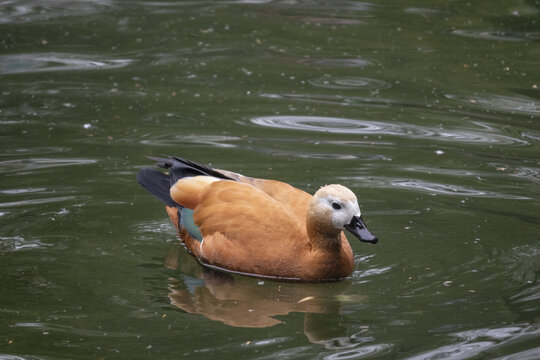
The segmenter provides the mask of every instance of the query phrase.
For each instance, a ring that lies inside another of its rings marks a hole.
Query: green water
[[[0,4],[0,359],[40,359],[225,358],[263,359],[281,357],[300,359],[540,359],[540,205],[540,3],[536,0],[484,1],[331,1],[68,1],[11,0]],[[134,181],[138,170],[153,163],[144,156],[173,154],[255,177],[280,179],[310,192],[327,183],[343,183],[357,194],[367,226],[381,240],[374,246],[350,239],[355,255],[355,271],[347,281],[327,284],[283,283],[205,271],[182,248],[162,206]]]

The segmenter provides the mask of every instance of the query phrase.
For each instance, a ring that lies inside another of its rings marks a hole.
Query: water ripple
[[[529,132],[524,132],[520,135],[525,138],[539,142],[540,142],[540,133],[533,132],[531,131],[527,131]]]
[[[454,30],[451,34],[472,38],[486,40],[507,41],[511,42],[524,41],[535,41],[540,40],[540,32],[517,32],[513,31],[509,32],[505,31],[496,31],[474,30]]]
[[[490,191],[479,190],[463,186],[437,183],[414,179],[386,178],[388,177],[380,178],[372,177],[368,179],[363,177],[362,178],[340,177],[339,179],[346,181],[354,181],[355,178],[365,186],[388,188],[403,188],[422,192],[426,192],[432,195],[448,195],[468,197],[486,197],[503,199],[524,200],[530,200],[530,197],[502,194]]]
[[[354,272],[352,277],[356,279],[358,278],[362,278],[371,276],[380,275],[392,270],[392,269],[391,265],[387,267],[377,268],[373,268],[363,271],[356,271]]]
[[[0,56],[0,74],[10,74],[31,73],[61,71],[85,70],[102,69],[115,69],[127,66],[133,62],[133,60],[127,59],[106,59],[95,56],[89,55],[62,53],[28,53],[26,54],[18,54],[4,55]]]
[[[483,329],[477,329],[464,331],[453,334],[456,338],[462,339],[466,341],[474,341],[480,338],[488,338],[491,340],[503,340],[511,338],[524,333],[530,332],[519,326],[511,326],[509,327],[498,328],[490,329],[487,328]]]
[[[526,350],[519,352],[514,353],[510,355],[499,357],[493,360],[536,360],[540,359],[540,347],[537,347],[532,349]]]
[[[442,14],[444,10],[425,8],[421,8],[409,7],[411,8],[406,8],[405,7],[404,12],[411,14],[422,15],[420,16],[429,17],[435,15]]]
[[[245,343],[240,346],[247,347],[259,347],[271,345],[279,344],[291,341],[293,339],[290,337],[276,337],[274,338],[268,338],[260,340],[256,340],[249,342],[249,344]]]
[[[80,328],[73,327],[73,326],[49,323],[45,322],[21,322],[15,324],[14,327],[26,328],[43,332],[43,331],[61,333],[74,334],[82,336],[97,337],[104,337],[104,332],[100,330],[95,330]],[[117,338],[138,337],[141,335],[133,333],[125,332],[117,332],[107,331],[106,334],[109,337]]]
[[[451,334],[454,337],[461,341],[452,345],[444,346],[407,358],[407,360],[449,359],[454,360],[469,359],[489,349],[502,346],[512,342],[521,340],[523,338],[537,337],[540,333],[540,329],[536,326],[532,326],[528,324],[520,324],[507,327],[488,329],[474,329]],[[537,354],[538,350],[526,350]],[[483,341],[478,340],[483,339]]]
[[[27,360],[28,358],[23,357],[15,355],[9,354],[0,354],[0,360]]]
[[[511,302],[513,306],[520,308],[523,312],[532,313],[540,311],[540,283],[526,288],[518,293],[510,297]]]
[[[496,342],[488,341],[465,344],[464,343],[445,346],[411,357],[407,358],[407,360],[433,360],[438,359],[457,360],[468,359],[494,346]]]
[[[332,337],[325,339],[321,339],[315,343],[321,343],[326,349],[333,350],[340,350],[349,349],[357,347],[362,344],[376,340],[371,336],[365,336],[365,334],[368,330],[368,327],[364,327],[358,332],[349,336],[344,336]]]
[[[521,284],[528,287],[522,290],[521,295],[517,294],[511,297],[511,299],[523,298],[523,294],[527,292],[527,288],[535,288],[530,286],[535,283],[540,265],[540,246],[528,245],[514,247],[510,253],[504,255],[502,259],[505,264],[508,274],[511,274],[511,282],[514,284]],[[525,295],[526,301],[533,300],[535,296],[529,297]],[[540,300],[540,294],[536,294],[536,298]],[[533,304],[529,304],[529,306],[533,306]],[[536,304],[538,308],[540,304]],[[539,222],[535,219],[537,224]]]
[[[504,171],[507,176],[508,176],[535,183],[540,183],[540,170],[539,168],[520,166],[513,167],[509,165],[502,165],[498,163],[488,163],[494,170],[497,169],[497,171],[481,171],[460,169],[442,168],[423,166],[418,165],[404,166],[400,167],[401,170],[432,175],[432,174],[456,177],[488,177],[492,176],[501,177],[501,171]]]
[[[308,83],[317,87],[327,88],[332,89],[351,89],[374,90],[388,88],[392,86],[388,83],[381,80],[364,77],[354,76],[324,76],[308,80]]]
[[[181,8],[191,6],[200,6],[201,2],[196,0],[188,1],[171,1],[165,0],[163,1],[143,1],[139,2],[140,5],[145,6],[151,8],[156,8],[160,10],[159,14],[162,14],[162,9],[165,8],[169,9],[172,8]],[[231,0],[227,1],[220,1],[218,6],[220,7],[225,4],[229,5],[248,4],[264,4],[273,2],[276,0]],[[208,7],[209,5],[205,3]]]
[[[198,60],[206,64],[209,62],[229,58],[241,56],[248,56],[249,54],[248,50],[236,47],[217,47],[193,48],[189,47],[187,48],[178,49],[172,52],[160,53],[156,53],[152,55],[153,60],[151,61],[151,65],[160,66],[174,64],[177,66],[180,64],[192,64]],[[226,81],[216,76],[212,77],[213,81]],[[200,34],[192,34],[196,37]]]
[[[134,233],[136,234],[134,238],[139,241],[162,240],[162,238],[170,239],[174,238],[169,235],[174,233],[174,227],[168,219],[165,221],[160,221],[142,222],[135,225],[135,229]],[[161,235],[156,237],[156,234]],[[176,241],[175,237],[173,241]]]
[[[261,93],[259,96],[272,99],[284,99],[290,101],[297,101],[321,104],[348,106],[376,107],[383,108],[387,108],[391,105],[397,105],[406,106],[411,104],[405,104],[393,99],[383,98],[378,97],[356,96],[327,95],[317,94],[318,95],[310,94],[287,94],[265,93]]]
[[[30,159],[21,159],[0,161],[0,172],[5,174],[6,173],[25,172],[38,170],[47,168],[77,165],[86,165],[98,163],[98,160],[92,159],[71,158],[67,159],[63,158],[32,158]]]
[[[535,100],[528,97],[522,96],[487,95],[482,97],[478,96],[454,95],[448,93],[445,97],[471,105],[475,105],[486,109],[495,110],[513,113],[517,113],[531,115],[540,115],[540,104]]]
[[[308,346],[299,346],[295,347],[290,347],[271,353],[261,356],[255,358],[253,359],[262,360],[282,358],[298,358],[302,356],[307,354],[312,349]]]
[[[251,118],[251,122],[257,125],[269,127],[293,130],[297,130],[344,134],[375,135],[383,135],[398,136],[415,139],[420,138],[430,138],[436,140],[475,144],[511,144],[528,145],[528,141],[497,133],[496,129],[484,123],[478,122],[471,122],[471,125],[476,126],[469,129],[445,129],[441,127],[432,127],[400,123],[388,123],[365,120],[342,118],[326,117],[304,116],[266,116],[264,117]]]
[[[212,135],[189,135],[187,136],[177,135],[173,137],[167,136],[160,136],[156,138],[146,139],[140,141],[141,144],[155,146],[175,146],[181,144],[188,144],[186,143],[208,145],[220,148],[233,148],[237,146],[228,142],[238,141],[242,138],[232,136]]]
[[[435,174],[449,176],[456,176],[460,177],[465,176],[486,176],[490,174],[486,172],[483,173],[476,171],[460,169],[430,167],[419,165],[410,165],[412,166],[399,167],[407,171],[428,174]]]
[[[19,194],[42,192],[48,189],[44,188],[33,188],[29,187],[31,188],[22,188],[14,189],[0,190],[0,193],[13,195],[18,194]]]
[[[358,347],[351,350],[341,351],[324,357],[323,359],[327,360],[342,359],[357,359],[366,357],[370,357],[376,354],[390,350],[394,346],[390,344],[376,344],[372,345]]]
[[[37,239],[28,240],[24,238],[19,236],[7,237],[0,237],[0,253],[5,252],[21,251],[22,250],[37,249],[44,248],[53,245],[45,243]]]
[[[304,17],[299,19],[307,23],[313,23],[319,25],[359,25],[363,23],[361,20],[350,18],[328,17]]]
[[[1,2],[0,9],[0,24],[12,24],[45,21],[61,17],[76,16],[86,16],[107,10],[112,7],[112,1],[108,0],[97,0],[87,1],[65,0],[46,1],[36,0],[8,0]]]
[[[536,183],[540,184],[540,169],[536,168],[528,167],[516,167],[511,175],[511,176],[515,177]]]
[[[323,152],[319,153],[311,152],[301,152],[297,150],[278,150],[271,148],[266,148],[258,146],[254,148],[260,152],[274,156],[294,157],[298,158],[311,159],[329,159],[350,160],[357,159],[361,156],[350,154],[344,154]],[[381,156],[373,155],[375,156],[365,156],[361,155],[362,159],[376,160],[381,158]]]
[[[302,59],[298,62],[305,65],[316,65],[330,67],[366,67],[372,65],[372,62],[358,58],[313,58],[309,59]]]
[[[80,199],[83,197],[67,196],[63,196],[59,197],[41,198],[35,199],[31,199],[19,201],[9,202],[0,203],[0,208],[9,207],[14,207],[32,205],[37,205],[55,202],[61,202],[74,199]]]
[[[0,156],[18,156],[22,155],[26,156],[40,154],[40,155],[64,152],[68,152],[72,149],[68,147],[52,146],[41,146],[43,147],[19,148],[9,148],[0,150]],[[25,124],[26,122],[20,122]],[[4,124],[1,121],[0,124]]]

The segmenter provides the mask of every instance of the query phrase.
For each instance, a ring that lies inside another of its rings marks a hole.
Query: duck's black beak
[[[353,216],[350,223],[344,227],[349,231],[355,236],[361,240],[359,241],[375,244],[378,242],[378,238],[373,235],[366,227],[361,216]]]

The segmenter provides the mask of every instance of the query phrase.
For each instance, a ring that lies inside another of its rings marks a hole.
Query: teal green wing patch
[[[193,216],[193,209],[183,208],[181,210],[181,220],[180,220],[182,227],[184,227],[190,236],[198,241],[202,241],[203,237],[198,226],[194,223]]]

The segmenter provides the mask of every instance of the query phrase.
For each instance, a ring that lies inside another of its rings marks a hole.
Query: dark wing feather
[[[171,185],[182,178],[202,175],[205,176],[210,176],[222,179],[231,179],[231,178],[211,168],[186,159],[174,156],[169,156],[168,158],[148,157],[157,162],[156,166],[166,169],[170,172],[171,181]]]
[[[178,180],[186,177],[199,176],[199,175],[210,176],[222,179],[233,179],[220,172],[211,168],[186,159],[174,156],[170,156],[167,158],[153,157],[149,157],[149,159],[156,161],[156,165],[161,168],[168,170],[168,174],[148,168],[141,169],[137,175],[137,181],[148,191],[167,206],[177,207],[177,205],[170,196],[170,187],[175,184]]]
[[[159,171],[154,170],[149,168],[144,168],[139,171],[136,178],[139,183],[148,191],[167,206],[172,207],[176,207],[177,205],[170,196],[170,181],[169,176]]]

